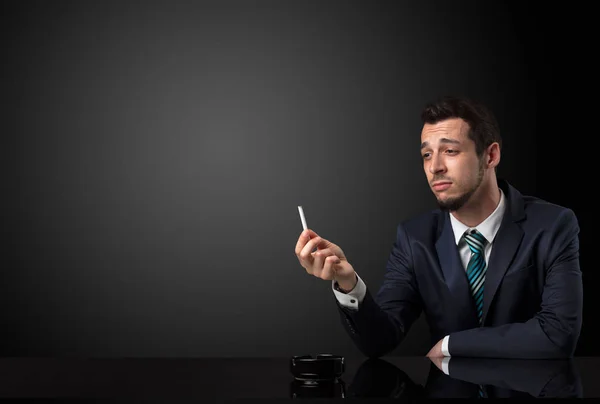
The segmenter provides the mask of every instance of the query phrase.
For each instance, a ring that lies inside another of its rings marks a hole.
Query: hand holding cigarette
[[[298,239],[295,250],[296,255],[301,265],[306,269],[307,273],[319,278],[326,280],[336,280],[341,288],[348,291],[353,289],[356,284],[356,277],[355,272],[352,266],[347,260],[345,254],[339,246],[321,237],[308,227],[302,206],[298,206],[298,208],[304,230],[303,230]]]

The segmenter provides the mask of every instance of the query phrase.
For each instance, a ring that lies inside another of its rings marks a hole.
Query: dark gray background
[[[568,15],[555,9],[550,19],[539,16],[539,9],[521,3],[466,1],[440,2],[355,1],[43,2],[2,3],[2,149],[3,178],[0,304],[3,355],[166,356],[281,356],[325,352],[350,355],[358,352],[342,328],[329,283],[307,275],[293,253],[301,229],[297,206],[303,204],[309,227],[342,247],[355,268],[370,288],[378,290],[399,221],[436,206],[425,180],[419,155],[420,111],[425,102],[442,94],[464,94],[485,101],[497,114],[505,141],[499,173],[525,194],[534,194],[573,208],[581,221],[586,214],[570,175],[578,172],[574,133],[565,132],[560,107],[574,73],[557,65],[570,46],[561,42],[567,35],[553,22]],[[430,347],[427,326],[421,318],[397,354],[425,354]],[[585,342],[585,327],[578,353],[593,354],[598,348]],[[587,240],[582,242],[582,265]]]

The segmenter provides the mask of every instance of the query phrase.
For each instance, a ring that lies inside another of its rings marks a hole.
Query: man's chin
[[[465,203],[468,198],[465,198],[465,195],[460,197],[449,198],[443,199],[437,198],[437,202],[440,209],[446,211],[455,211],[461,208]]]

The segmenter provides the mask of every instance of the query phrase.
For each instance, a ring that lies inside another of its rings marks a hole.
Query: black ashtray
[[[290,370],[296,380],[302,382],[308,383],[334,381],[341,377],[345,369],[344,357],[339,355],[327,354],[319,354],[315,356],[310,355],[292,356],[290,363]]]

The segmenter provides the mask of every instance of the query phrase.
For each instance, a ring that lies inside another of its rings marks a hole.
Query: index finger
[[[296,255],[299,255],[302,250],[307,243],[313,238],[318,236],[319,235],[310,229],[308,229],[303,231],[300,235],[296,245],[295,250]]]

